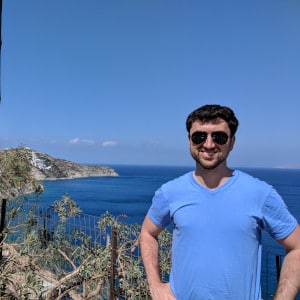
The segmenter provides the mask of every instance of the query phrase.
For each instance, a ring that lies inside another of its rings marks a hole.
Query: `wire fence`
[[[60,261],[51,261],[49,266],[49,256],[39,257],[39,264],[54,272],[63,270],[64,275],[74,273],[77,266],[81,266],[87,260],[87,256],[95,255],[99,260],[94,259],[94,265],[99,264],[102,271],[97,280],[102,282],[98,295],[90,299],[107,299],[111,300],[122,299],[151,299],[141,258],[139,240],[140,224],[127,224],[122,220],[123,216],[113,217],[107,213],[101,216],[94,216],[82,213],[78,213],[63,220],[59,217],[57,208],[38,205],[23,205],[18,208],[18,213],[10,225],[15,229],[9,233],[8,241],[17,241],[20,236],[24,236],[33,228],[37,234],[42,248],[47,249],[51,246],[61,249],[68,260],[74,259],[70,264]],[[261,276],[262,296],[263,300],[271,300],[275,290],[280,271],[283,256],[268,252],[263,252],[262,259],[262,271]],[[160,256],[162,276],[162,280],[168,280],[170,267],[171,233],[165,231],[160,242]],[[52,281],[48,278],[44,278],[43,284],[44,290],[43,295],[54,289],[63,291],[69,288],[65,280],[59,285],[59,280]],[[78,251],[80,247],[82,257],[67,253],[67,251]],[[60,299],[72,299],[71,293],[66,293],[65,297]],[[83,287],[78,282],[78,288],[82,294]],[[88,255],[83,252],[83,244],[85,251],[90,251]],[[93,284],[95,290],[97,284]]]

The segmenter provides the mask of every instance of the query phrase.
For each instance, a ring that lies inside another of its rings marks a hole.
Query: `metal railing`
[[[64,241],[68,241],[69,244],[78,245],[81,243],[88,243],[87,247],[94,247],[98,251],[101,247],[109,250],[109,256],[107,270],[105,274],[106,278],[102,278],[103,282],[101,293],[103,293],[103,298],[96,298],[113,300],[118,299],[151,299],[148,292],[145,274],[141,260],[140,250],[138,243],[138,234],[140,226],[119,225],[124,223],[107,215],[108,219],[103,223],[103,216],[96,216],[80,213],[68,218],[62,226],[61,221],[56,211],[53,207],[35,206],[33,211],[33,207],[24,205],[16,217],[11,224],[15,228],[6,241],[14,241],[28,230],[28,224],[38,232],[42,247],[47,247],[48,243],[56,243],[59,248],[62,241],[61,235],[58,240],[55,232],[59,229]],[[262,261],[262,271],[261,275],[262,297],[265,300],[271,300],[274,293],[279,276],[283,255],[267,252],[263,252]],[[169,235],[164,241],[162,252],[164,263],[162,278],[168,278],[168,271],[170,258],[171,240]],[[139,296],[131,297],[131,290],[138,290],[138,285],[142,285]],[[45,292],[53,288],[53,284],[45,287]],[[63,290],[65,283],[56,288]],[[123,230],[126,231],[126,236],[121,234]],[[27,226],[19,226],[22,224],[27,224]],[[27,214],[30,209],[32,214]],[[42,265],[47,265],[46,260]]]

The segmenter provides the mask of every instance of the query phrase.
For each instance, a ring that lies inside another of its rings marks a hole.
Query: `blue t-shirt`
[[[261,242],[261,230],[265,228],[275,240],[287,237],[296,227],[297,221],[288,211],[286,205],[276,191],[268,184],[242,172],[236,170],[226,182],[216,189],[210,190],[202,186],[195,179],[192,171],[163,185],[156,192],[148,214],[153,223],[164,228],[172,222],[174,223],[172,253],[172,265],[170,277],[171,288],[177,300],[260,300]]]

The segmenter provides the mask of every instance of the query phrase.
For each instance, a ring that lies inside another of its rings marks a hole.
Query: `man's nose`
[[[204,143],[204,147],[207,148],[213,148],[215,147],[215,143],[211,135],[212,134],[208,134],[206,139]]]

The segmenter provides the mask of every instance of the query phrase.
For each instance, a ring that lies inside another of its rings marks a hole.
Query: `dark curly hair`
[[[225,106],[217,105],[205,105],[190,113],[186,121],[186,128],[188,132],[189,133],[193,123],[198,120],[202,122],[205,122],[219,118],[220,118],[227,122],[228,125],[230,129],[231,135],[231,137],[234,136],[237,130],[239,122],[238,121],[233,111],[229,108]]]

